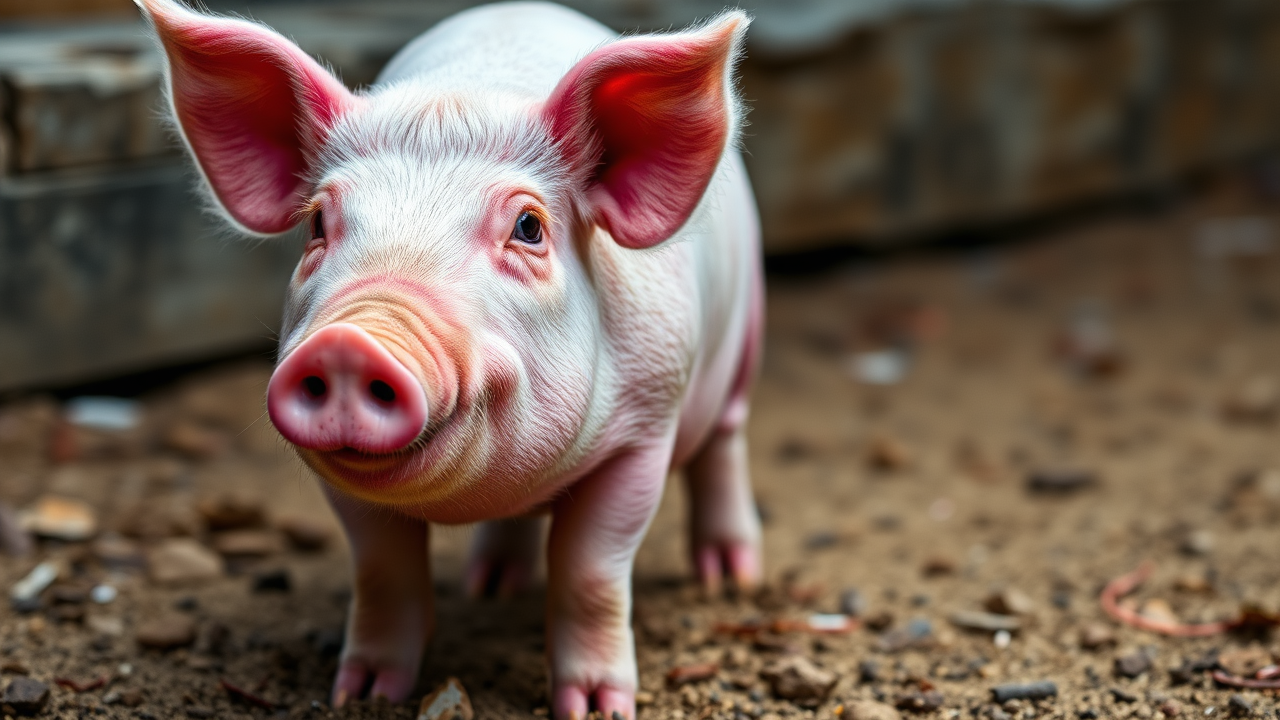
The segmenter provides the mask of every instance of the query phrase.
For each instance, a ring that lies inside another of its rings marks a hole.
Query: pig
[[[549,696],[555,718],[634,716],[637,670],[630,619],[632,562],[672,471],[683,471],[689,497],[692,563],[706,592],[752,588],[761,580],[760,527],[749,483],[744,425],[761,344],[763,292],[757,210],[737,146],[744,113],[733,76],[750,18],[735,9],[685,31],[620,37],[592,19],[554,4],[516,1],[473,8],[441,22],[399,51],[370,88],[354,93],[295,45],[261,24],[192,11],[174,0],[138,0],[166,56],[165,80],[172,116],[218,211],[239,231],[269,237],[301,225],[308,240],[288,288],[277,359],[265,399],[273,425],[318,475],[350,541],[355,588],[332,698],[335,706],[365,695],[403,701],[413,690],[433,624],[429,525],[479,523],[464,579],[471,594],[516,592],[531,583],[545,533]]]

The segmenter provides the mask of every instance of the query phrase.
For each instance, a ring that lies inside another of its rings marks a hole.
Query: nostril
[[[380,380],[375,380],[370,383],[369,389],[371,394],[379,400],[388,403],[394,402],[396,394],[393,388],[385,382]]]
[[[304,378],[302,382],[309,395],[313,397],[319,397],[325,395],[327,388],[326,383],[319,377],[312,375]]]

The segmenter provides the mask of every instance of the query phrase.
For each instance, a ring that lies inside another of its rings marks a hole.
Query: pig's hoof
[[[349,701],[367,696],[372,699],[384,698],[393,703],[403,702],[408,698],[415,685],[418,672],[417,662],[410,666],[376,665],[357,658],[349,658],[342,661],[336,677],[332,695],[332,703],[335,708],[340,708]]]
[[[738,592],[749,592],[755,589],[760,583],[761,568],[759,558],[759,548],[754,544],[742,542],[702,543],[694,551],[695,561],[699,580],[705,594],[709,596],[718,596],[723,592],[725,579],[732,581],[732,588]]]
[[[465,590],[470,597],[511,597],[527,589],[533,582],[537,572],[539,554],[543,546],[542,538],[544,519],[539,517],[485,522],[477,531],[470,552],[465,579]]]
[[[590,710],[597,710],[605,720],[617,720],[621,717],[630,720],[635,719],[635,691],[604,687],[598,687],[593,690],[581,685],[564,685],[557,688],[554,693],[554,717],[558,720],[586,720]]]

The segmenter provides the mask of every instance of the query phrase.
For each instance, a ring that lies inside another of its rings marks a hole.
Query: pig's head
[[[593,243],[612,242],[636,252],[664,242],[684,224],[705,192],[726,147],[734,142],[739,117],[731,82],[732,67],[747,21],[735,11],[691,32],[620,39],[586,55],[546,97],[501,88],[434,91],[418,82],[400,82],[355,95],[297,47],[263,25],[195,13],[170,0],[140,0],[167,54],[169,96],[179,129],[224,216],[244,231],[269,236],[303,223],[310,237],[289,287],[277,368],[268,387],[268,412],[279,431],[328,482],[359,498],[416,509],[432,519],[460,521],[521,509],[536,500],[538,481],[565,470],[603,423],[594,403],[605,321],[583,258]]]

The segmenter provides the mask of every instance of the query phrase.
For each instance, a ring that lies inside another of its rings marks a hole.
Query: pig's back
[[[413,78],[429,81],[434,87],[473,90],[477,88],[505,90],[545,97],[575,62],[600,45],[617,36],[609,28],[577,12],[556,4],[540,2],[507,2],[481,6],[451,16],[415,39],[394,56],[378,77],[378,85]]]

